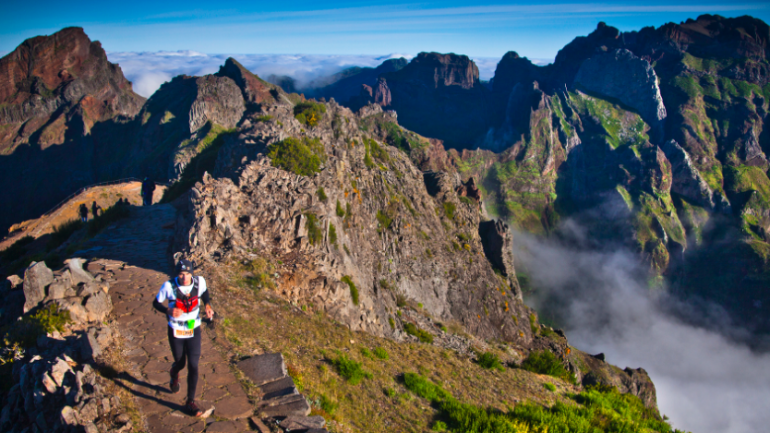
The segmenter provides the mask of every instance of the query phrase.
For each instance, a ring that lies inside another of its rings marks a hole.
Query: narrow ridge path
[[[223,356],[213,346],[210,333],[203,326],[202,351],[197,399],[203,409],[215,407],[213,416],[203,419],[191,417],[182,411],[186,396],[186,368],[180,375],[181,391],[172,395],[169,390],[169,371],[173,360],[167,338],[166,317],[152,308],[152,301],[163,282],[171,278],[168,272],[174,267],[169,249],[176,217],[176,210],[168,204],[132,208],[130,216],[118,222],[90,240],[74,255],[90,259],[88,270],[95,274],[101,274],[110,284],[110,293],[114,307],[113,314],[124,341],[125,372],[118,376],[119,384],[129,389],[146,422],[145,429],[151,433],[204,432],[238,433],[251,430],[247,418],[253,414],[254,408]]]

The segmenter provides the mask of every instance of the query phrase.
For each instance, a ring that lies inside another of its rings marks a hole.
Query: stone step
[[[305,398],[303,396],[300,400],[275,406],[268,406],[261,409],[262,414],[267,417],[277,417],[300,416],[308,416],[311,410],[310,406]]]
[[[305,397],[300,394],[289,394],[291,395],[286,395],[274,398],[267,400],[263,400],[258,404],[263,407],[268,407],[291,403],[298,401],[305,400]]]
[[[245,376],[251,380],[255,385],[260,386],[284,378],[287,374],[286,368],[283,355],[279,353],[270,353],[268,354],[258,355],[244,360],[237,363],[237,367],[243,372]]]
[[[289,416],[283,420],[278,425],[287,432],[304,431],[311,429],[323,429],[325,426],[325,421],[323,417],[319,416],[313,416],[309,417],[305,416]]]
[[[285,395],[293,394],[297,394],[298,392],[291,377],[286,376],[278,380],[260,386],[260,389],[264,395],[262,400],[266,400]]]

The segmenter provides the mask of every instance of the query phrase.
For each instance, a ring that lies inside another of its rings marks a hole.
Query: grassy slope
[[[353,332],[310,306],[292,306],[265,289],[255,292],[241,275],[243,269],[236,265],[209,270],[218,310],[227,319],[217,332],[224,337],[217,340],[235,356],[266,352],[282,352],[286,358],[290,372],[312,403],[314,412],[334,421],[331,431],[342,432],[362,431],[373,432],[419,432],[428,430],[439,410],[412,395],[403,384],[402,375],[407,372],[417,372],[448,389],[459,401],[503,410],[519,401],[530,401],[550,405],[558,401],[567,402],[564,392],[574,392],[576,388],[562,380],[517,369],[487,370],[452,351],[414,341],[401,343],[360,332]],[[356,385],[351,385],[337,373],[330,360],[338,357],[338,352],[364,364],[363,368],[373,376]],[[390,355],[386,360],[363,356],[363,347],[372,352],[380,346]],[[556,392],[547,391],[545,383],[555,383]],[[337,410],[325,412],[335,405]]]

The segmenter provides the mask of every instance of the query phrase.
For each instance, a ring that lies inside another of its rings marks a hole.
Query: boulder
[[[12,275],[6,278],[6,288],[9,290],[14,290],[22,288],[23,282],[23,281],[19,276],[15,275]]]
[[[89,283],[94,281],[94,277],[87,271],[83,269],[83,265],[85,260],[81,258],[72,258],[64,261],[70,272],[72,281],[72,285],[77,285],[81,283]]]
[[[46,296],[45,290],[48,285],[52,283],[54,279],[52,271],[48,268],[44,262],[34,262],[26,269],[24,276],[23,288],[25,297],[24,311],[25,313],[38,305]]]
[[[48,289],[48,293],[47,300],[52,300],[64,298],[67,294],[67,290],[72,287],[72,278],[70,270],[65,270],[62,274],[54,277],[54,281],[49,285]]]
[[[325,425],[325,419],[321,416],[288,416],[279,423],[279,426],[288,432],[295,431],[305,431],[309,429],[322,429]]]
[[[75,296],[70,296],[59,299],[52,300],[57,304],[61,310],[65,310],[69,312],[70,318],[75,324],[81,324],[86,323],[90,320],[88,314],[82,303],[82,298]]]

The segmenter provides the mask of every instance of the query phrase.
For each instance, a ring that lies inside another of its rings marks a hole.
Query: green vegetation
[[[323,237],[323,233],[321,228],[319,227],[317,217],[314,213],[305,213],[306,221],[306,226],[308,235],[308,239],[312,245],[315,245],[322,241]]]
[[[554,392],[556,391],[556,387],[553,383],[547,382],[542,385],[546,388],[546,389],[552,392]]]
[[[341,279],[342,282],[347,284],[349,287],[351,295],[352,300],[355,305],[359,305],[359,293],[357,288],[355,284],[352,280],[350,276],[345,275]]]
[[[337,247],[337,235],[336,228],[333,223],[330,223],[329,228],[329,235],[328,240],[329,238],[329,243],[333,245],[336,249]]]
[[[453,220],[455,215],[456,207],[457,206],[453,203],[449,202],[444,202],[443,205],[444,213],[447,218],[451,220]]]
[[[316,126],[326,112],[326,108],[324,104],[313,101],[304,101],[296,104],[294,108],[294,117],[302,124],[312,127]]]
[[[336,205],[336,214],[338,217],[343,218],[345,215],[345,211],[342,207],[339,201],[340,200],[337,200]]]
[[[319,187],[317,191],[317,195],[320,201],[325,202],[328,200],[328,199],[327,195],[326,195],[323,187]]]
[[[390,162],[390,157],[386,150],[381,147],[375,140],[371,139],[372,140],[368,140],[369,150],[372,156],[376,159],[383,162]]]
[[[478,365],[482,367],[482,368],[496,370],[500,371],[504,371],[504,368],[500,361],[499,357],[495,354],[491,352],[484,352],[480,354],[479,353],[477,361]]]
[[[291,137],[268,146],[268,152],[267,156],[271,158],[273,167],[274,166],[293,173],[305,176],[310,176],[318,172],[321,166],[326,160],[326,155],[324,147],[319,139],[311,139],[307,137],[300,139]]]
[[[628,394],[621,394],[612,387],[590,388],[576,395],[569,395],[575,404],[566,404],[558,402],[550,408],[531,403],[521,403],[507,413],[460,402],[440,386],[415,373],[405,373],[404,382],[407,389],[437,405],[444,428],[452,432],[485,433],[591,433],[652,432],[667,433],[674,432],[669,424],[658,417],[654,410],[646,408],[638,397]]]
[[[385,360],[389,359],[389,356],[386,350],[381,347],[378,347],[374,349],[373,353],[378,359]]]
[[[433,335],[426,331],[416,326],[415,324],[406,322],[404,325],[404,331],[409,335],[416,336],[421,342],[431,344],[433,343]]]
[[[337,358],[331,360],[332,365],[337,369],[338,373],[352,385],[357,385],[365,378],[370,378],[373,376],[362,369],[362,364],[351,359],[345,355],[340,353]]]
[[[574,383],[575,380],[574,375],[567,371],[564,366],[550,350],[543,350],[541,351],[532,351],[529,355],[521,364],[521,368],[525,370],[540,374],[544,374],[562,379],[570,383]]]
[[[31,243],[36,239],[28,235],[21,238],[0,253],[0,259],[4,262],[10,262],[22,257],[28,251],[25,247]],[[80,220],[72,220],[79,223],[80,223]],[[71,233],[71,232],[67,234],[67,239]],[[58,227],[54,231],[56,234]],[[66,223],[61,226],[64,226],[68,223]]]
[[[258,258],[250,261],[245,267],[245,271],[249,272],[252,276],[247,276],[243,281],[244,284],[253,290],[258,290],[264,288],[272,289],[276,287],[273,277],[275,270],[274,265],[263,258]]]
[[[269,115],[262,115],[264,116],[259,116],[253,119],[257,122],[267,122],[273,119],[273,116]]]
[[[377,230],[380,234],[382,231],[390,229],[393,221],[391,217],[386,213],[385,213],[380,210],[379,209],[376,215],[376,218],[378,222],[378,228]]]
[[[235,133],[236,129],[226,129],[209,121],[204,127],[199,130],[196,136],[200,140],[196,147],[197,153],[186,165],[179,179],[166,189],[160,202],[163,203],[168,203],[174,200],[192,188],[196,182],[201,180],[205,172],[211,173],[214,169],[219,150],[224,143],[226,137]],[[185,141],[179,146],[185,146]]]
[[[533,313],[529,313],[530,328],[533,335],[537,335],[539,330],[539,326],[537,322],[537,316]]]

